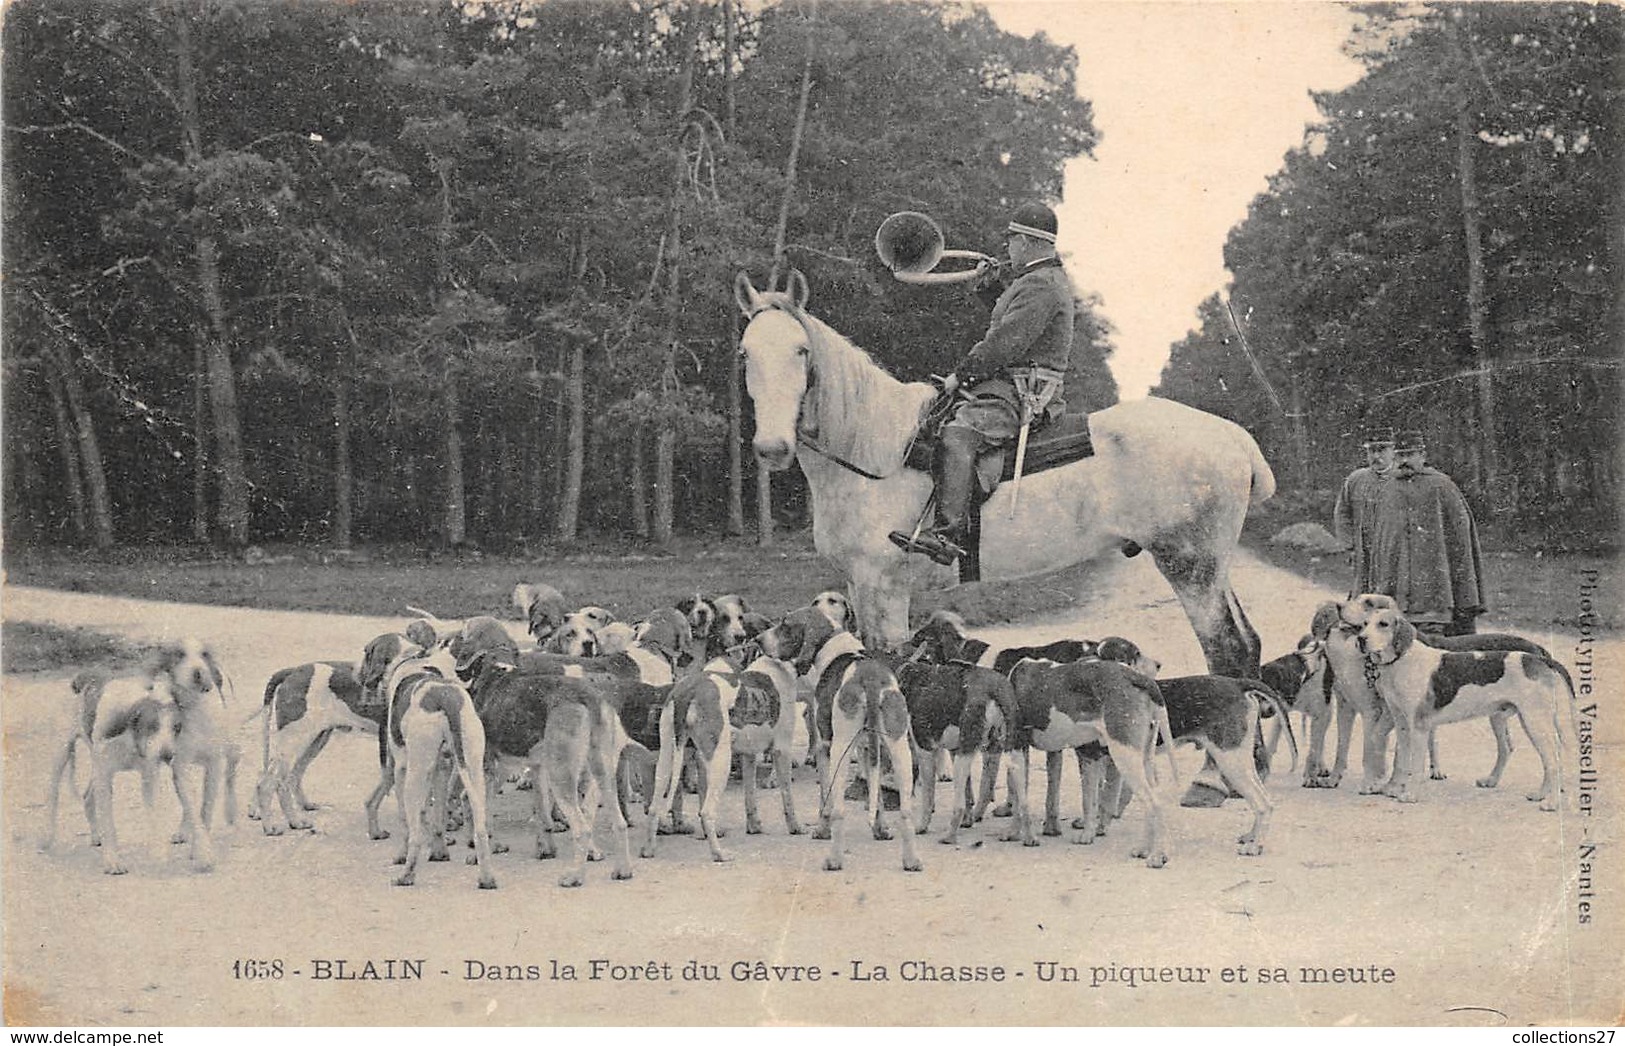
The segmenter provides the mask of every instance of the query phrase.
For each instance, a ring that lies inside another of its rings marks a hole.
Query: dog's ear
[[[152,675],[160,674],[171,675],[186,655],[183,645],[177,642],[166,644],[158,648],[152,663]]]
[[[1324,640],[1330,636],[1332,630],[1341,620],[1341,613],[1337,603],[1328,602],[1320,605],[1315,612],[1310,627],[1310,635],[1315,639]]]
[[[205,646],[202,651],[202,657],[208,667],[216,693],[223,693],[224,681],[224,673],[220,667],[212,649]]]
[[[773,626],[771,620],[762,614],[752,611],[745,614],[743,620],[747,638],[753,639]]]
[[[1410,622],[1403,617],[1396,614],[1394,618],[1394,632],[1392,642],[1395,661],[1405,656],[1411,646],[1416,640],[1416,629]]]
[[[845,604],[846,608],[843,617],[843,625],[846,630],[855,634],[859,634],[859,627],[856,612],[851,600],[848,598]]]

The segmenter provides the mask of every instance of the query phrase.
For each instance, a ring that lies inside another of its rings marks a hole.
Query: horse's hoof
[[[1193,782],[1180,801],[1180,806],[1188,808],[1219,808],[1228,797],[1226,790],[1201,782]]]

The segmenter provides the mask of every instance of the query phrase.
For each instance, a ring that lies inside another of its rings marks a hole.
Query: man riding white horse
[[[1055,252],[1057,219],[1050,207],[1031,202],[1018,209],[1007,226],[1006,248],[1016,276],[994,305],[987,332],[946,379],[944,391],[969,390],[940,431],[935,460],[936,526],[916,535],[901,531],[890,532],[889,538],[904,551],[922,553],[945,566],[966,555],[971,497],[978,458],[984,451],[1010,444],[1057,399],[1070,358],[1074,334],[1074,290]],[[997,475],[981,479],[987,491],[997,482]]]

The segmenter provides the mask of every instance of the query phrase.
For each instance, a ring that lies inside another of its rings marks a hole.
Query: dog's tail
[[[1169,722],[1165,704],[1159,702],[1154,705],[1154,711],[1157,727],[1163,739],[1165,756],[1168,762],[1173,783],[1176,789],[1179,785],[1180,781],[1174,758],[1174,740]]]
[[[469,768],[464,743],[464,725],[461,714],[468,703],[465,692],[458,687],[448,684],[438,684],[431,687],[421,700],[420,708],[429,713],[439,712],[445,715],[455,762],[460,772],[467,772]]]
[[[1176,788],[1179,783],[1179,777],[1174,759],[1175,740],[1169,721],[1164,697],[1155,680],[1139,672],[1130,670],[1125,673],[1132,685],[1146,694],[1150,701],[1156,728],[1161,737],[1165,755],[1169,765],[1171,778]]]
[[[1248,687],[1246,692],[1264,705],[1268,705],[1279,724],[1274,736],[1267,746],[1267,756],[1272,762],[1283,728],[1287,737],[1291,752],[1291,765],[1288,773],[1295,773],[1299,759],[1299,750],[1288,710],[1284,702],[1274,690],[1266,685]]]

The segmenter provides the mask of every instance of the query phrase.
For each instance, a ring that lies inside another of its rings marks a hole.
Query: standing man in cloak
[[[1482,584],[1483,573],[1481,552],[1473,516],[1462,494],[1448,476],[1426,464],[1424,437],[1418,430],[1398,433],[1392,478],[1380,491],[1372,540],[1370,591],[1394,597],[1407,619],[1422,633],[1445,636],[1466,635],[1476,632],[1476,618],[1487,610]]]
[[[1336,537],[1351,549],[1355,577],[1350,593],[1356,595],[1375,591],[1372,580],[1372,563],[1378,508],[1383,490],[1392,479],[1396,456],[1393,430],[1385,426],[1367,426],[1362,440],[1367,462],[1365,466],[1355,470],[1343,481],[1334,510],[1334,530]]]

